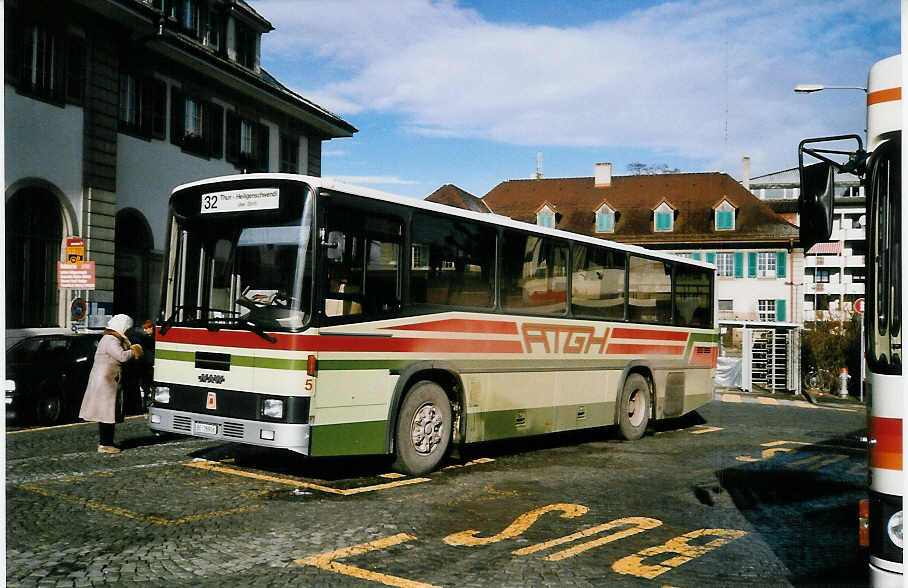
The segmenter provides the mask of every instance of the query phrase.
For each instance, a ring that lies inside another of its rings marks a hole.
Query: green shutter
[[[734,252],[734,278],[743,278],[744,274],[744,261],[743,252]]]
[[[706,253],[706,261],[709,263],[715,263],[715,253]]]
[[[716,216],[717,222],[717,229],[733,229],[733,211],[719,211]]]
[[[702,253],[696,252],[692,254],[692,259],[697,260],[701,260],[701,254]]]
[[[782,322],[786,322],[786,301],[783,299],[776,299],[776,321]]]
[[[753,278],[757,276],[757,252],[748,252],[748,270],[747,274],[749,278]]]
[[[786,251],[779,251],[776,253],[777,278],[786,278]]]

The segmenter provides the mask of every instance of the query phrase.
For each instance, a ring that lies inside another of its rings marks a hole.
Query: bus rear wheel
[[[420,475],[430,472],[439,464],[446,454],[449,447],[452,434],[452,410],[447,396],[441,386],[431,381],[421,381],[414,385],[406,396],[397,416],[395,435],[395,459],[393,467],[396,471],[411,475]]]
[[[636,440],[643,436],[647,427],[651,410],[651,398],[649,382],[645,377],[637,373],[628,376],[623,387],[619,407],[619,428],[622,436],[627,440]]]

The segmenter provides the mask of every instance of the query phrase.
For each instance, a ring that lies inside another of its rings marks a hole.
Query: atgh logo
[[[216,374],[211,374],[203,373],[198,375],[198,381],[202,383],[219,384],[223,384],[225,381],[225,376]]]

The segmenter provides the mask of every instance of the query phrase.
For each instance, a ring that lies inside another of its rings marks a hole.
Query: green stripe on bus
[[[552,432],[565,431],[604,426],[614,424],[615,402],[610,402],[580,404],[554,407],[525,408],[473,413],[468,415],[467,441],[471,442],[495,440],[516,437],[539,435]],[[578,413],[583,406],[585,418],[578,420]]]
[[[311,429],[310,456],[366,455],[384,453],[387,427],[387,421],[369,421],[365,422],[324,425],[314,425]]]
[[[684,358],[689,359],[694,344],[699,343],[718,343],[718,333],[691,333],[689,337],[687,346],[684,353]]]
[[[154,356],[158,359],[193,362],[195,361],[195,352],[183,351],[178,351],[166,349],[157,349]]]

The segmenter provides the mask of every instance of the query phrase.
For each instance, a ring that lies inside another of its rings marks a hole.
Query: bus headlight
[[[270,418],[277,419],[283,418],[284,405],[283,400],[270,398],[272,399],[265,399],[263,403],[263,416]]]
[[[902,550],[903,544],[903,515],[901,510],[890,517],[887,523],[887,530],[890,540]]]
[[[170,388],[167,386],[157,386],[154,391],[154,402],[164,404],[169,404],[171,400],[170,393]]]

